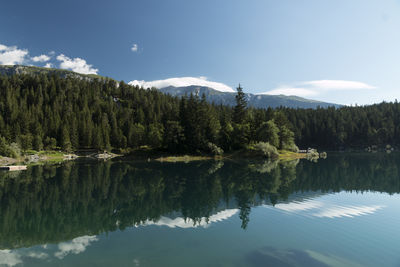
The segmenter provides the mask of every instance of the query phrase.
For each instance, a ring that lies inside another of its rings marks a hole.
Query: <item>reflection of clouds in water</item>
[[[284,211],[290,212],[303,211],[318,208],[323,206],[323,203],[318,201],[311,200],[309,201],[299,202],[297,201],[289,203],[285,203],[277,204],[274,207]]]
[[[328,208],[317,213],[316,213],[312,215],[318,217],[322,218],[324,217],[329,218],[348,217],[352,217],[370,214],[372,214],[376,211],[384,207],[385,206],[379,205],[374,205],[370,206],[339,206]]]
[[[46,253],[42,252],[29,252],[27,255],[28,257],[40,259],[45,259],[49,257],[50,256]]]
[[[54,254],[57,258],[61,259],[65,257],[67,255],[71,253],[75,254],[79,254],[87,249],[85,248],[89,246],[91,242],[98,241],[98,238],[95,236],[83,236],[74,239],[69,242],[65,242],[61,243],[58,245],[59,251],[58,251]]]
[[[334,218],[347,217],[352,218],[358,216],[366,215],[375,213],[376,211],[385,207],[384,205],[348,205],[350,206],[342,205],[333,205],[328,202],[326,203],[320,201],[310,200],[299,202],[297,201],[289,203],[282,203],[275,205],[275,208],[285,212],[292,213],[301,213],[305,216],[311,216],[321,218]]]
[[[225,220],[231,217],[236,214],[239,210],[237,209],[226,209],[228,210],[221,211],[215,214],[210,216],[208,219],[204,217],[199,221],[194,222],[193,220],[189,219],[184,220],[186,219],[180,217],[173,219],[166,217],[162,216],[157,222],[149,221],[146,222],[142,225],[149,225],[166,226],[172,228],[178,227],[179,228],[189,228],[204,227],[208,227],[211,223]]]
[[[29,258],[27,257],[33,258],[40,259],[42,260],[47,258],[50,256],[46,253],[42,252],[38,252],[32,251],[27,253],[23,251],[2,250],[0,250],[0,266],[5,266],[10,267],[23,263],[23,258]]]
[[[10,250],[0,250],[0,266],[4,266],[11,267],[16,265],[22,263],[21,256],[14,252]]]

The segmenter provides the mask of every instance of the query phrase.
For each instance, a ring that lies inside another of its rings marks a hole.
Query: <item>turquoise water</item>
[[[180,163],[161,163],[118,160],[106,163],[86,160],[70,162],[55,166],[37,166],[20,173],[0,172],[0,266],[400,266],[400,197],[400,154],[340,154],[331,153],[327,159],[314,163],[305,160],[283,164],[255,161],[240,161]]]

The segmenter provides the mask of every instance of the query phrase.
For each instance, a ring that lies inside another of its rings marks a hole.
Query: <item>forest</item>
[[[117,150],[121,151],[140,148],[144,146],[157,150],[173,153],[197,153],[220,154],[224,151],[240,150],[250,145],[260,142],[275,149],[297,150],[294,141],[294,135],[283,112],[271,110],[248,108],[243,90],[239,85],[236,99],[237,105],[233,107],[209,104],[203,96],[191,95],[179,98],[166,95],[154,89],[148,90],[107,79],[72,77],[63,78],[56,75],[24,75],[0,76],[0,155],[11,156],[29,150],[51,150],[60,149],[68,152],[80,149]]]
[[[145,89],[108,79],[81,77],[64,77],[42,74],[37,75],[20,74],[0,76],[0,155],[14,157],[29,150],[62,150],[68,152],[84,149],[131,151],[145,147],[158,151],[173,153],[206,154],[220,154],[258,146],[262,150],[285,150],[298,151],[297,145],[303,149],[310,147],[335,150],[362,149],[373,146],[382,147],[390,146],[395,147],[400,144],[400,105],[397,100],[393,103],[383,103],[372,105],[335,108],[299,109],[281,107],[276,109],[264,109],[248,107],[243,89],[238,85],[236,99],[236,105],[232,107],[208,103],[204,96],[190,95],[179,98],[164,94],[155,89]]]
[[[279,108],[287,117],[295,134],[296,142],[300,147],[314,147],[334,150],[363,149],[373,146],[384,148],[385,146],[398,147],[400,143],[400,105],[395,99],[395,102],[387,103],[383,102],[379,104],[360,106],[349,106],[336,109],[333,107],[328,108],[306,109],[297,109]]]

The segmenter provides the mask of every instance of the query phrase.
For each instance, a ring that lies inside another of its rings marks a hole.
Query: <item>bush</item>
[[[210,142],[208,144],[207,142],[207,147],[210,153],[214,155],[222,155],[224,153],[223,149],[214,144]]]
[[[257,151],[261,152],[262,154],[268,158],[277,158],[279,155],[277,148],[267,142],[259,142],[254,145],[254,149]]]
[[[11,152],[10,156],[14,158],[16,158],[20,156],[21,156],[21,149],[19,145],[19,144],[14,142],[9,145],[10,152]]]
[[[299,152],[299,149],[296,144],[292,143],[288,144],[283,144],[283,149],[286,150],[294,152],[297,152],[295,153]]]
[[[319,158],[319,154],[317,150],[315,149],[308,149],[306,157],[307,160],[314,161],[316,162]]]

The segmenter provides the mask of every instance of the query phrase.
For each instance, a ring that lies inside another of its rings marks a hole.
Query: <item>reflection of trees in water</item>
[[[273,204],[288,197],[292,192],[307,191],[372,190],[393,193],[400,191],[398,163],[399,157],[392,155],[369,155],[365,156],[334,156],[317,164],[304,161],[279,164],[268,162],[225,162],[179,163],[171,164],[130,162],[126,163],[69,162],[58,166],[35,166],[17,175],[0,171],[0,240],[2,247],[19,247],[71,239],[77,236],[96,234],[141,224],[148,220],[156,221],[163,215],[174,212],[180,212],[183,217],[198,222],[204,217],[208,218],[220,208],[222,202],[229,203],[235,200],[244,229],[248,224],[251,207],[263,201],[269,201]]]

